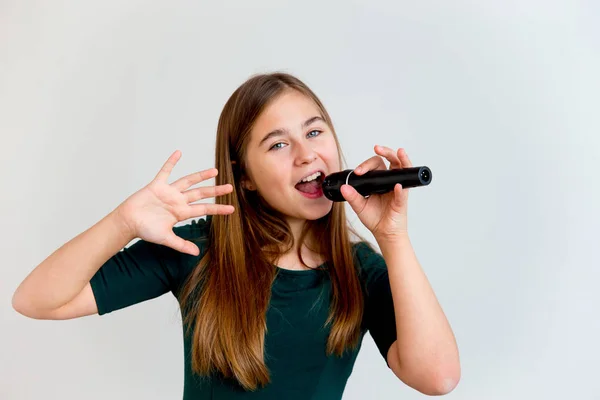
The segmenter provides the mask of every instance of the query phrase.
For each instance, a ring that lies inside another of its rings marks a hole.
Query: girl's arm
[[[438,395],[448,393],[454,389],[460,379],[460,365],[457,345],[452,330],[418,261],[408,235],[389,240],[377,240],[387,266],[395,313],[397,338],[388,351],[388,362],[390,367],[399,378],[408,385],[428,395]]]
[[[92,277],[105,262],[135,237],[127,230],[117,208],[97,223],[68,242],[54,252],[33,270],[18,287],[13,296],[12,303],[14,310],[26,316],[37,319],[61,319],[74,318],[97,313],[96,303],[89,282]]]

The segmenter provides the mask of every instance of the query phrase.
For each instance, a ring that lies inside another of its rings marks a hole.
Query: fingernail
[[[361,167],[357,167],[355,170],[356,173],[360,173],[362,172],[362,168]]]

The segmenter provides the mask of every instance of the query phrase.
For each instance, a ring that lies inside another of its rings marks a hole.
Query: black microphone
[[[333,173],[326,176],[322,184],[322,189],[325,196],[332,201],[345,201],[340,189],[343,184],[347,184],[353,187],[357,192],[366,197],[372,194],[382,194],[392,191],[394,187],[397,183],[401,184],[403,188],[408,188],[429,185],[432,179],[432,172],[428,167],[424,166],[407,168],[369,171],[361,175],[354,174],[352,169],[348,169],[343,171]]]

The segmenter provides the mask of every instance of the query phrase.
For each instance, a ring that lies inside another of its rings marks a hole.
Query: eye
[[[278,142],[274,144],[269,148],[269,151],[274,150],[278,150],[283,148],[284,147],[278,145],[285,145],[285,143],[283,142]],[[306,136],[310,138],[318,136],[323,132],[320,130],[311,130]]]
[[[284,143],[283,142],[279,142],[277,143],[276,143],[269,148],[269,151],[273,150],[277,150],[283,148],[281,147],[275,147],[279,145],[284,145]]]

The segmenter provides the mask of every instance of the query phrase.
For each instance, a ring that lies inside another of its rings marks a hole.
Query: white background
[[[299,76],[319,95],[332,115],[350,168],[373,155],[374,144],[405,148],[415,165],[428,165],[434,174],[431,186],[411,190],[409,209],[411,240],[455,332],[461,352],[462,381],[448,399],[598,399],[599,316],[598,270],[600,139],[600,7],[593,1],[388,1],[287,2],[274,1],[197,2],[151,1],[0,1],[1,250],[0,309],[0,399],[173,399],[182,397],[183,353],[180,320],[175,299],[170,294],[103,317],[94,316],[68,321],[40,321],[24,318],[11,308],[12,293],[29,272],[58,247],[99,220],[132,193],[149,182],[174,149],[184,151],[172,179],[213,166],[216,125],[222,107],[235,88],[253,73],[283,70]],[[367,336],[343,399],[418,399],[426,397],[398,381]],[[349,215],[364,235],[368,233],[349,209]]]

